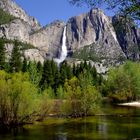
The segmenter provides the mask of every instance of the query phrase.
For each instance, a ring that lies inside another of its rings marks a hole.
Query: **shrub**
[[[37,90],[34,85],[29,82],[29,76],[25,73],[26,74],[18,73],[12,74],[10,75],[3,71],[0,71],[0,120],[2,124],[7,125],[16,125],[27,121],[31,121],[33,120],[33,116],[37,113],[39,108],[38,109],[39,100],[37,92]]]

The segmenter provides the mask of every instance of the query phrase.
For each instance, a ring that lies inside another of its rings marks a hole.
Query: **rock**
[[[43,65],[44,59],[44,58],[40,51],[36,49],[27,49],[29,50],[25,50],[24,53],[25,58],[28,60],[39,62],[40,61]]]
[[[124,60],[129,59],[136,60],[140,60],[140,50],[139,52],[140,44],[140,29],[134,26],[134,22],[130,22],[126,24],[127,31],[120,23],[120,17],[118,16],[110,17],[106,16],[102,10],[98,9],[91,9],[90,12],[77,16],[70,18],[66,24],[62,21],[56,21],[44,27],[40,27],[37,20],[35,18],[31,17],[19,6],[12,0],[0,0],[0,8],[14,16],[16,19],[6,24],[0,25],[0,38],[5,38],[11,40],[18,40],[25,43],[30,43],[36,47],[33,49],[24,50],[25,56],[31,60],[39,61],[43,62],[45,58],[46,59],[55,58],[60,56],[61,52],[62,40],[64,27],[66,26],[67,31],[66,32],[66,40],[68,52],[70,58],[74,53],[78,54],[86,48],[88,50],[84,52],[84,55],[87,55],[88,61],[92,61],[98,68],[101,73],[106,70],[106,66],[108,67],[113,65],[117,65],[121,64]],[[11,45],[5,44],[8,46],[7,50],[9,49]],[[101,69],[98,67],[100,62]],[[121,30],[118,30],[118,27],[121,27]],[[89,58],[89,53],[92,54]]]
[[[11,40],[16,40],[14,39],[21,41],[21,42],[25,42],[29,43],[29,34],[31,31],[30,25],[23,21],[24,20],[18,19],[16,19],[7,24],[1,25],[0,26],[0,38],[5,38]]]
[[[137,27],[136,27],[135,23],[131,20],[130,19],[126,19],[118,15],[117,15],[112,18],[112,22],[116,32],[117,36],[117,38],[122,49],[128,59],[135,60],[140,60],[140,49],[139,51],[140,45],[140,29]]]
[[[62,41],[62,37],[65,24],[64,22],[60,21],[56,21],[54,22],[38,31],[39,32],[36,32],[31,35],[30,36],[30,43],[37,47],[41,50],[42,50],[46,53],[48,57],[57,57],[58,54],[59,56],[59,50],[61,47]]]
[[[33,30],[37,30],[41,28],[37,20],[33,17],[28,16],[28,14],[19,6],[12,0],[0,0],[0,8],[7,12],[15,17],[19,18],[26,22],[31,26]]]
[[[6,43],[5,45],[6,53],[6,57],[7,61],[11,58],[11,54],[14,46],[12,43]]]
[[[85,46],[93,43],[97,45],[95,47],[94,45],[95,53],[98,55],[102,56],[107,59],[112,60],[112,61],[117,60],[121,57],[125,57],[125,56],[121,48],[117,39],[115,31],[109,18],[104,14],[102,10],[98,9],[94,9],[89,12],[89,13],[74,17],[70,19],[69,20],[67,24],[67,42],[69,49],[74,51],[78,49],[80,49]]]

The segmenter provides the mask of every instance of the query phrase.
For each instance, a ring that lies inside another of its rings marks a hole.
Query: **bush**
[[[26,122],[27,121],[31,121],[33,120],[33,116],[38,112],[39,100],[37,92],[37,90],[34,85],[29,82],[29,78],[27,74],[18,73],[12,74],[10,75],[3,71],[0,71],[0,120],[2,124],[7,125],[15,125]]]
[[[139,99],[140,95],[140,64],[135,62],[127,62],[121,66],[117,68],[112,69],[109,73],[107,82],[109,97],[113,102],[126,102],[135,100]]]
[[[64,102],[63,111],[66,110],[66,112],[70,115],[74,117],[85,116],[90,115],[99,104],[98,104],[101,100],[101,96],[100,94],[93,85],[92,85],[89,77],[86,77],[83,73],[84,77],[82,81],[82,75],[81,77],[81,81],[80,81],[75,77],[74,77],[71,79],[66,81],[64,87],[65,85],[65,94],[66,100]],[[85,78],[89,78],[89,80],[87,79]],[[84,83],[80,83],[84,81]],[[69,109],[69,113],[68,111]]]

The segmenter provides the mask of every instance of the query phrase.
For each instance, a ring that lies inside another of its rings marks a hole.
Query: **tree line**
[[[31,122],[35,120],[41,120],[45,118],[47,114],[52,114],[68,116],[74,117],[85,116],[95,114],[98,107],[103,98],[106,97],[113,103],[134,101],[139,99],[140,91],[140,66],[139,62],[126,62],[122,65],[115,68],[110,69],[106,76],[108,78],[104,78],[102,74],[97,73],[96,68],[86,61],[82,61],[78,64],[69,64],[65,61],[58,67],[56,63],[52,60],[45,60],[43,64],[39,62],[31,61],[27,60],[21,53],[20,49],[17,43],[15,43],[10,57],[7,61],[6,55],[6,51],[3,42],[0,42],[0,124],[9,125],[13,125],[22,124],[27,122]]]

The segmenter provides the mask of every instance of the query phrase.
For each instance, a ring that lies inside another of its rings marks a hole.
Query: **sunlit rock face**
[[[42,52],[41,52],[37,49],[27,49],[29,50],[25,50],[24,53],[25,57],[29,60],[39,62],[39,61],[43,64],[44,61],[44,57],[42,56],[44,56]]]
[[[31,32],[31,28],[29,24],[24,21],[20,19],[16,19],[12,21],[11,22],[0,26],[0,38],[6,38],[10,40],[18,40],[22,42],[26,42],[29,43],[29,33]]]
[[[98,9],[94,9],[89,12],[89,13],[74,17],[70,18],[67,24],[67,37],[69,49],[74,50],[80,49],[81,48],[87,45],[89,45],[93,43],[97,45],[94,46],[95,52],[95,53],[101,57],[103,57],[114,61],[116,58],[116,60],[120,57],[125,57],[124,53],[123,52],[117,39],[116,33],[112,24],[111,20],[104,14],[102,10]]]
[[[54,22],[50,24],[45,27],[44,27],[38,31],[30,35],[30,43],[33,44],[33,45],[41,50],[45,51],[46,53],[46,57],[52,57],[50,58],[54,57],[53,58],[58,56],[59,54],[59,50],[61,47],[62,41],[63,31],[65,24],[64,22],[60,21],[54,21]]]
[[[140,29],[136,27],[135,23],[133,21],[126,19],[125,19],[122,17],[118,15],[117,15],[113,17],[112,20],[113,25],[116,32],[117,38],[120,45],[127,58],[131,59],[132,60],[140,60]]]
[[[32,30],[35,30],[33,31],[40,29],[41,27],[38,22],[34,17],[28,16],[28,14],[19,6],[12,0],[0,0],[0,8],[9,13],[15,17],[19,18],[20,19],[21,19],[29,24],[32,28]]]
[[[127,30],[123,29],[119,31],[116,23],[120,27],[120,19],[118,16],[110,17],[106,16],[102,10],[98,9],[91,9],[88,13],[82,14],[78,16],[72,17],[65,23],[62,21],[57,20],[48,25],[41,27],[38,22],[35,18],[31,17],[19,6],[12,0],[0,0],[0,8],[17,18],[6,24],[0,25],[0,38],[4,38],[12,40],[18,40],[22,42],[32,44],[36,48],[29,50],[30,49],[24,50],[25,56],[32,60],[40,61],[42,62],[46,59],[51,59],[53,58],[61,63],[68,55],[70,59],[76,51],[77,55],[86,45],[86,52],[92,53],[94,57],[94,54],[99,60],[92,60],[93,62],[100,63],[103,65],[113,65],[119,64],[126,59],[139,60],[140,58],[140,30],[131,23],[126,25]],[[91,61],[91,58],[86,57]]]

